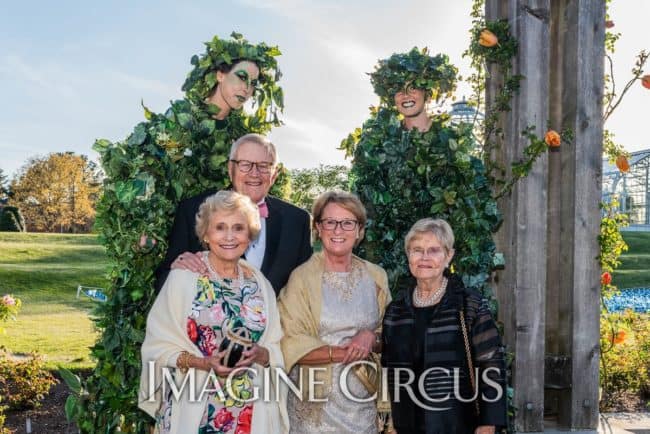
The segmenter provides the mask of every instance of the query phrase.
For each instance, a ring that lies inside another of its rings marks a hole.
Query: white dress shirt
[[[260,218],[261,225],[261,229],[257,239],[251,242],[249,246],[245,252],[245,257],[248,262],[254,265],[257,269],[261,269],[261,267],[263,262],[266,244],[266,218]]]

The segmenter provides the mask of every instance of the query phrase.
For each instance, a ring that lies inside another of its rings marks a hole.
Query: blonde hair
[[[257,238],[261,229],[261,225],[259,212],[257,207],[248,196],[232,191],[222,190],[206,198],[200,206],[196,216],[195,232],[203,246],[207,248],[203,240],[207,233],[211,216],[215,213],[220,212],[231,212],[238,211],[242,213],[247,222],[249,234],[249,240],[253,240]]]
[[[317,240],[318,234],[317,224],[320,223],[323,211],[328,204],[333,203],[340,206],[353,214],[358,222],[358,226],[360,230],[358,239],[355,245],[358,245],[363,238],[365,231],[365,226],[367,219],[366,209],[357,196],[353,194],[339,190],[333,190],[321,194],[315,201],[312,207],[312,236]]]
[[[447,255],[453,249],[454,241],[454,236],[452,228],[446,221],[442,219],[425,218],[417,221],[409,230],[405,237],[404,248],[408,255],[410,242],[415,238],[426,233],[432,233],[440,242],[443,246]]]

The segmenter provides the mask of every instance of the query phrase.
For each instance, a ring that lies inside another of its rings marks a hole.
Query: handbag
[[[378,353],[371,352],[366,360],[366,361],[375,366],[373,367],[363,364],[355,365],[353,369],[354,373],[366,389],[371,395],[381,390],[381,372],[380,357]]]
[[[474,374],[475,374],[472,361],[471,352],[467,330],[464,315],[464,311],[461,309],[459,313],[461,326],[463,337],[469,372],[470,381],[472,392],[476,391],[476,380]],[[480,414],[480,409],[478,400],[478,396],[474,402],[475,406],[476,414],[478,417]]]

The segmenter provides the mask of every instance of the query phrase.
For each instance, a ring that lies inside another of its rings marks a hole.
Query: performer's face
[[[267,195],[277,176],[277,172],[276,168],[273,164],[273,158],[262,145],[252,142],[243,142],[237,149],[234,160],[255,163],[259,163],[265,166],[272,165],[260,171],[258,164],[253,165],[248,172],[243,172],[240,166],[245,166],[229,161],[229,175],[234,188],[239,193],[244,194],[250,198],[254,203],[258,203]]]
[[[398,112],[407,117],[416,117],[424,112],[426,103],[426,95],[423,89],[409,88],[406,90],[397,92],[394,97],[394,101]]]
[[[210,252],[215,255],[218,259],[226,261],[237,260],[246,250],[250,242],[250,235],[248,222],[244,214],[239,211],[216,211],[210,216],[208,229],[205,236]]]
[[[248,61],[241,61],[234,65],[232,69],[227,73],[219,71],[216,73],[218,85],[214,96],[212,99],[217,106],[227,111],[240,109],[252,95],[256,86],[259,75],[259,69],[255,63]]]

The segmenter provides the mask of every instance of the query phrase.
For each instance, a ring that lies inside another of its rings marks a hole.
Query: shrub
[[[21,232],[23,231],[20,224],[18,219],[16,218],[16,214],[6,209],[10,207],[5,207],[0,214],[0,231],[15,232]]]
[[[650,315],[628,310],[624,312],[604,313],[601,317],[601,362],[600,379],[603,392],[603,402],[607,402],[607,397],[616,392],[623,391],[650,395]]]
[[[10,432],[6,427],[5,429],[5,417],[4,412],[7,407],[3,405],[2,404],[2,397],[0,394],[0,434],[11,434],[11,430]]]
[[[0,352],[0,396],[5,397],[9,409],[22,409],[38,407],[42,399],[49,391],[52,386],[58,382],[44,366],[44,361],[41,355],[35,354],[30,354],[24,359],[15,359],[10,357],[6,354]]]

